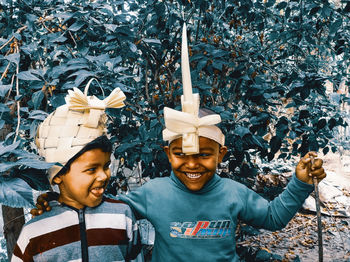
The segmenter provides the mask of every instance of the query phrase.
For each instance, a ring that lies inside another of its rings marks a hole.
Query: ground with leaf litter
[[[241,231],[243,241],[238,240],[237,249],[241,256],[247,261],[290,261],[313,262],[318,261],[318,246],[317,219],[314,214],[301,213],[299,212],[289,223],[283,230],[272,232],[265,230],[255,230],[244,225],[241,226],[243,233]],[[350,218],[333,217],[327,216],[322,216],[323,232],[323,244],[324,262],[350,261]]]

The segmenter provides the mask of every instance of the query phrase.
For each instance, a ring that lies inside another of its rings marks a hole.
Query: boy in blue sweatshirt
[[[178,111],[164,107],[164,118],[166,128],[163,132],[163,139],[169,143],[164,148],[172,168],[171,177],[153,179],[136,190],[126,195],[118,197],[129,204],[139,218],[146,218],[152,223],[155,229],[155,241],[152,256],[152,261],[202,261],[238,261],[238,256],[235,249],[235,233],[238,219],[257,227],[275,230],[283,228],[295,214],[313,189],[312,176],[316,176],[319,180],[326,176],[322,167],[322,160],[317,159],[311,164],[311,157],[316,157],[315,153],[311,152],[307,154],[299,161],[292,179],[283,193],[270,202],[260,196],[243,185],[232,180],[219,177],[216,173],[216,169],[226,153],[225,138],[220,129],[214,125],[221,121],[220,116],[199,110],[199,94],[192,94],[187,48],[186,29],[184,24],[182,39],[182,79],[184,94],[181,99],[182,105],[182,111]]]
[[[273,230],[281,229],[288,223],[302,205],[304,201],[313,190],[312,177],[315,176],[320,180],[326,176],[320,159],[311,162],[311,158],[318,156],[313,152],[306,154],[298,163],[293,177],[284,191],[280,195],[270,202],[245,186],[232,180],[219,177],[216,173],[216,169],[226,153],[225,138],[220,129],[214,125],[221,121],[220,116],[199,109],[199,94],[192,94],[187,51],[186,29],[184,25],[182,52],[182,69],[184,94],[182,98],[182,111],[178,111],[168,108],[164,108],[164,116],[166,128],[163,132],[163,139],[169,143],[164,148],[172,168],[170,177],[153,179],[129,194],[117,196],[119,199],[129,204],[139,219],[145,218],[151,222],[155,229],[155,241],[152,256],[152,261],[166,262],[193,261],[239,261],[235,246],[235,231],[239,219],[253,226]]]

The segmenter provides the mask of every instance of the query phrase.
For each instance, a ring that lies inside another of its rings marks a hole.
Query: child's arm
[[[245,193],[242,197],[242,200],[245,204],[245,206],[240,214],[240,218],[251,225],[271,230],[276,230],[281,229],[286,226],[286,225],[300,208],[309,194],[313,191],[312,178],[310,174],[315,176],[320,180],[326,176],[322,167],[322,160],[316,158],[312,167],[310,156],[316,156],[316,153],[310,152],[303,157],[299,162],[296,168],[296,174],[288,184],[287,187],[280,195],[270,202],[251,190],[247,189]]]
[[[147,189],[146,189],[149,183],[146,183],[146,184],[127,194],[121,194],[117,196],[118,199],[122,201],[127,203],[132,209],[134,212],[137,219],[142,219],[146,218],[147,220]]]
[[[147,200],[146,187],[147,183],[136,190],[126,194],[117,195],[117,199],[127,203],[131,207],[135,214],[138,220],[139,219],[147,218]],[[33,217],[43,214],[43,213],[51,210],[49,202],[53,200],[58,200],[58,194],[54,192],[47,192],[40,195],[37,199],[36,208],[31,209],[30,213],[31,213]]]
[[[127,250],[126,261],[131,261],[129,260],[138,261],[143,261],[142,256],[143,258],[143,255],[141,251],[142,247],[140,235],[138,225],[135,217],[131,209],[128,209],[128,211],[126,215],[131,218],[131,222],[130,227],[126,227],[128,228],[127,232],[128,236],[128,241]]]

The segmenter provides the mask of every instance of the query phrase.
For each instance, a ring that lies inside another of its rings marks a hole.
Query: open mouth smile
[[[97,197],[98,197],[102,196],[105,190],[105,187],[103,186],[99,187],[95,187],[90,190],[91,193]]]
[[[201,177],[203,175],[200,173],[194,173],[184,172],[184,173],[188,178],[193,179],[197,179]]]

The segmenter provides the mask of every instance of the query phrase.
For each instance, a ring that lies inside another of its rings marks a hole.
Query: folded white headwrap
[[[182,72],[183,92],[185,94],[181,96],[182,111],[178,111],[167,107],[164,108],[164,117],[166,129],[163,130],[163,139],[170,142],[182,136],[182,152],[189,155],[199,153],[199,136],[206,137],[215,141],[221,145],[224,145],[225,141],[225,137],[219,128],[214,125],[221,122],[221,117],[217,114],[208,115],[203,117],[198,117],[199,105],[199,94],[192,94],[192,89],[187,47],[186,25],[184,23],[182,37],[182,49],[181,60]]]
[[[182,149],[183,153],[190,154],[195,154],[199,152],[198,138],[199,136],[204,137],[211,139],[215,141],[221,145],[225,145],[225,137],[222,132],[215,124],[220,123],[222,118],[217,114],[210,115],[199,118],[199,117],[188,113],[179,111],[166,107],[164,109],[164,117],[165,121],[166,129],[163,130],[163,139],[170,142],[180,137],[184,138],[183,139],[182,143]]]

